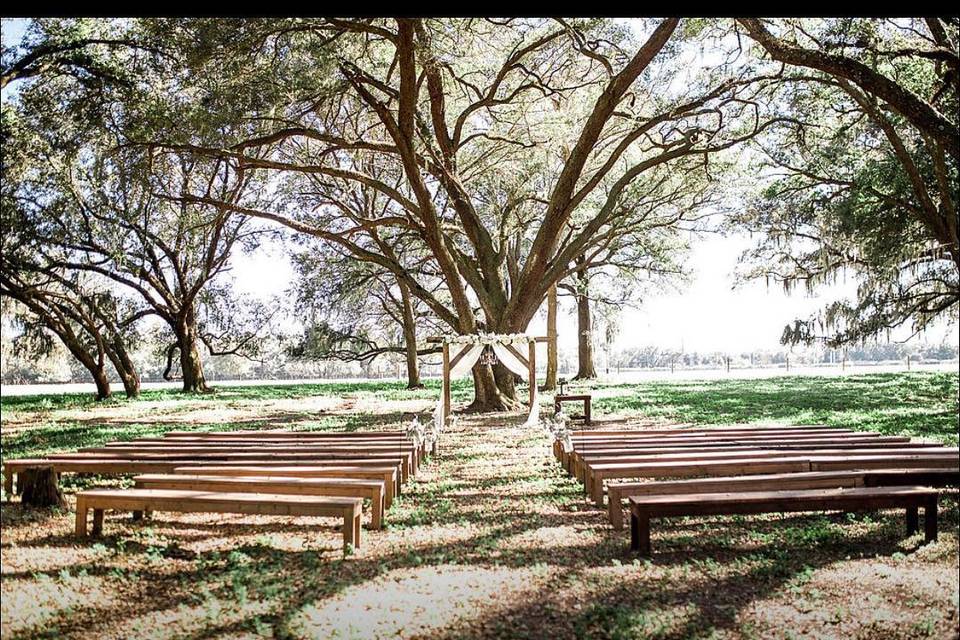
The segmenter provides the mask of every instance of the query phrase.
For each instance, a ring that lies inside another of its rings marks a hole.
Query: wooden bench
[[[318,457],[330,457],[339,456],[346,457],[389,458],[393,457],[404,458],[410,469],[410,475],[416,475],[420,460],[417,449],[412,448],[409,444],[380,445],[342,444],[324,444],[289,442],[291,441],[265,443],[243,440],[235,442],[223,442],[211,440],[192,444],[172,443],[111,442],[99,447],[86,447],[79,449],[77,453],[92,453],[110,455],[135,453],[177,455],[202,454],[242,454],[281,455],[294,454],[306,458],[308,454],[314,454]]]
[[[842,446],[871,444],[884,445],[939,446],[939,443],[930,443],[912,442],[906,437],[868,435],[831,435],[813,437],[786,435],[768,437],[764,436],[748,437],[742,436],[720,437],[680,437],[608,440],[596,442],[582,442],[572,441],[572,449],[569,454],[645,448],[703,448],[723,446],[753,446],[757,447],[781,445],[808,445],[812,446],[833,445]]]
[[[650,530],[650,519],[657,518],[688,516],[750,514],[839,510],[844,511],[870,511],[892,508],[906,508],[907,534],[917,533],[919,523],[918,508],[924,507],[925,542],[937,540],[937,490],[921,487],[871,487],[858,488],[820,489],[672,495],[632,496],[629,500],[631,515],[631,550],[646,556],[651,555]]]
[[[820,456],[808,454],[797,456],[785,452],[785,457],[752,458],[748,457],[724,460],[611,463],[591,466],[586,470],[586,485],[588,493],[598,507],[603,507],[604,480],[648,477],[657,478],[711,476],[735,476],[768,473],[791,473],[807,471],[825,471],[915,468],[952,468],[958,465],[958,454],[944,454],[868,455]]]
[[[197,491],[211,491],[328,496],[340,496],[365,498],[371,500],[371,529],[382,529],[385,506],[385,483],[381,480],[370,480],[335,478],[256,477],[252,476],[239,477],[208,475],[148,474],[134,477],[135,487],[147,489],[175,489]]]
[[[566,402],[581,402],[583,406],[583,416],[571,416],[571,419],[582,419],[586,425],[591,425],[591,406],[592,396],[589,394],[567,394],[563,395],[557,394],[554,401],[555,414],[559,414],[562,408],[562,404]]]
[[[152,473],[185,473],[197,475],[288,476],[375,479],[382,479],[386,486],[385,507],[390,508],[393,499],[400,491],[398,467],[384,464],[380,461],[338,460],[298,462],[246,460],[242,462],[234,462],[166,460],[133,460],[118,458],[96,459],[92,458],[66,459],[35,458],[4,461],[4,487],[7,494],[12,496],[15,488],[19,490],[19,483],[15,486],[14,479],[22,471],[29,468],[50,467],[57,473],[71,472],[88,474],[121,475]]]
[[[356,453],[274,453],[257,451],[245,452],[199,453],[126,451],[121,449],[112,450],[108,452],[84,453],[64,453],[50,454],[47,458],[51,460],[67,459],[71,460],[96,459],[104,460],[108,459],[154,461],[178,461],[184,464],[191,463],[212,463],[219,462],[235,464],[246,464],[250,462],[269,464],[316,464],[336,462],[358,466],[380,466],[395,464],[400,468],[402,481],[407,481],[413,470],[412,454],[389,453],[385,454],[360,452]]]
[[[577,455],[572,462],[574,475],[583,482],[589,467],[605,464],[620,463],[695,460],[717,460],[737,458],[750,459],[792,456],[845,457],[891,456],[906,455],[941,455],[959,457],[960,452],[957,448],[902,445],[891,448],[874,448],[868,445],[861,447],[845,449],[836,449],[827,447],[751,448],[729,448],[725,447],[704,449],[696,449],[633,451],[615,455],[605,453]]]
[[[933,487],[955,486],[960,484],[960,468],[947,469],[895,469],[880,471],[840,471],[753,475],[644,482],[640,483],[628,482],[610,483],[607,488],[608,512],[612,526],[619,531],[623,526],[623,499],[633,496],[669,495],[734,491],[750,491],[843,488],[867,486],[893,486],[914,485]]]
[[[87,536],[87,512],[93,510],[93,536],[102,534],[104,510],[224,513],[288,516],[314,516],[342,518],[343,545],[345,551],[351,546],[356,549],[360,547],[362,499],[349,497],[323,497],[281,494],[226,493],[201,491],[146,489],[130,489],[126,490],[89,490],[77,494],[76,531],[77,536]]]
[[[908,438],[858,434],[840,435],[833,434],[813,437],[792,435],[768,437],[764,436],[747,437],[743,436],[723,437],[678,437],[662,438],[622,439],[594,442],[584,442],[572,441],[572,450],[566,453],[559,449],[558,458],[569,470],[571,459],[578,455],[616,450],[655,448],[690,448],[699,449],[725,446],[740,447],[776,447],[786,445],[808,445],[813,446],[834,445],[845,448],[870,444],[881,446],[942,446],[938,443],[911,442]]]

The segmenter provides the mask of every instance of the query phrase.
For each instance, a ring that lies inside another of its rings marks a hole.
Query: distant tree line
[[[629,348],[613,354],[611,360],[612,366],[624,368],[659,369],[674,367],[688,367],[721,368],[727,366],[728,358],[732,367],[783,365],[789,362],[796,365],[805,364],[856,362],[904,362],[909,355],[914,362],[931,361],[949,361],[958,359],[958,345],[946,343],[936,345],[911,345],[896,343],[876,343],[837,349],[818,347],[799,347],[794,350],[739,352],[712,351],[708,352],[688,351],[683,352],[653,346]]]

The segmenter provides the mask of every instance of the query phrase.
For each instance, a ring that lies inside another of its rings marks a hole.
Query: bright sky
[[[620,323],[621,329],[616,348],[648,345],[690,351],[725,351],[733,353],[759,349],[778,350],[782,328],[796,318],[804,318],[834,299],[850,295],[854,289],[852,281],[821,289],[813,298],[800,289],[788,296],[779,285],[754,282],[733,291],[733,275],[739,254],[754,242],[744,234],[723,237],[711,234],[691,241],[692,251],[689,262],[692,277],[689,285],[682,292],[661,294],[646,301],[642,308],[624,310]],[[291,262],[281,247],[271,244],[248,255],[236,254],[232,272],[239,290],[263,298],[281,294],[289,287],[293,274]],[[562,349],[576,348],[576,320],[569,307],[559,318],[559,341]],[[913,340],[934,343],[946,341],[960,342],[960,327],[944,323]],[[21,39],[27,21],[6,19],[1,22],[3,45],[15,44]],[[546,320],[539,316],[528,330],[532,333],[544,333]],[[910,334],[906,331],[893,334],[893,339],[902,340]]]

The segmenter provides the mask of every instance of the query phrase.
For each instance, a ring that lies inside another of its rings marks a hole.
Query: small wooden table
[[[560,413],[563,402],[583,402],[583,416],[571,416],[571,419],[582,420],[587,425],[591,425],[591,401],[592,397],[590,394],[572,395],[561,395],[559,394],[555,396],[555,414]]]

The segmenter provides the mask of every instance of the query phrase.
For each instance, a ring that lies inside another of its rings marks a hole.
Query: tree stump
[[[19,475],[19,484],[23,505],[27,506],[47,508],[55,506],[63,509],[67,509],[67,503],[59,486],[58,476],[51,466],[31,469],[24,469]]]

